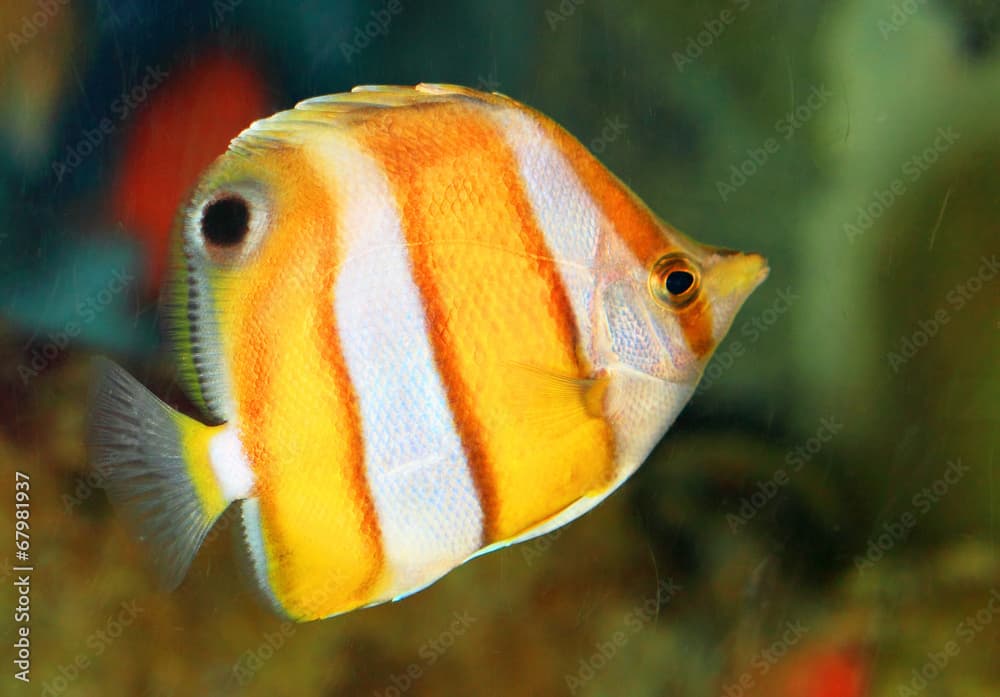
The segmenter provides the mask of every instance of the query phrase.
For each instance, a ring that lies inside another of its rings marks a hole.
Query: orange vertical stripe
[[[700,358],[704,356],[711,351],[715,344],[713,333],[712,313],[710,305],[703,294],[694,301],[677,312],[680,325],[685,337],[686,342],[693,353]]]
[[[611,173],[576,139],[549,119],[532,112],[538,117],[544,129],[570,163],[584,187],[607,220],[612,221],[617,232],[641,264],[648,267],[662,255],[679,249],[664,234],[664,225],[657,217],[627,186]],[[670,229],[671,234],[680,237],[680,233]]]
[[[602,419],[576,414],[561,420],[525,410],[523,399],[533,387],[524,377],[523,364],[560,376],[585,377],[587,368],[579,362],[575,322],[569,301],[521,183],[516,161],[482,106],[459,102],[380,111],[358,126],[358,135],[386,171],[397,198],[416,282],[424,300],[433,349],[484,511],[484,544],[512,537],[608,482],[612,469],[611,431]]]
[[[684,235],[666,225],[622,182],[612,174],[574,138],[553,122],[543,117],[542,121],[550,137],[556,142],[605,218],[613,223],[616,231],[642,265],[650,269],[657,259],[666,254],[684,250],[677,243],[693,245]],[[676,312],[690,349],[700,358],[711,350],[714,344],[711,309],[704,297]]]
[[[336,232],[336,205],[299,149],[284,148],[242,158],[229,157],[227,177],[267,176],[274,223],[259,257],[216,282],[227,355],[232,356],[233,383],[238,403],[241,438],[255,472],[271,589],[288,614],[299,619],[314,619],[355,608],[370,601],[385,567],[378,521],[364,469],[364,450],[358,406],[342,355],[334,316],[332,290],[339,253]]]

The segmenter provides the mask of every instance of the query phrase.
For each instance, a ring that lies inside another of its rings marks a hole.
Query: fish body
[[[110,497],[131,515],[157,550],[169,581],[180,582],[206,532],[230,503],[239,502],[247,547],[259,585],[279,611],[297,620],[317,619],[409,595],[476,555],[556,529],[592,508],[632,474],[664,434],[694,391],[705,364],[744,301],[768,273],[763,257],[702,246],[662,222],[576,140],[548,118],[506,97],[453,86],[420,85],[415,88],[371,87],[309,100],[248,127],[207,171],[178,217],[163,307],[183,386],[207,424],[170,410],[115,364],[102,363],[91,428],[95,465],[103,474]]]

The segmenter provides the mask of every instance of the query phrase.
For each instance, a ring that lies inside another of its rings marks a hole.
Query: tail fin
[[[88,435],[92,463],[112,503],[125,514],[142,540],[149,544],[166,586],[172,589],[182,581],[193,558],[209,530],[231,501],[224,495],[211,464],[209,447],[211,438],[226,428],[207,426],[172,409],[157,398],[121,367],[106,359],[96,359],[97,374],[91,401],[91,412]]]

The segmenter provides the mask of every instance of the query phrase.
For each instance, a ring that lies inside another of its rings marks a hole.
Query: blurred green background
[[[365,2],[7,0],[0,8],[0,457],[6,490],[0,521],[13,532],[15,470],[31,480],[31,683],[15,680],[15,546],[11,531],[0,548],[4,601],[2,695],[645,695],[803,697],[1000,694],[1000,581],[996,461],[1000,414],[1000,3],[988,0],[713,1]],[[169,216],[194,177],[246,123],[305,98],[368,83],[409,83],[453,82],[504,93],[546,112],[584,142],[666,220],[702,241],[766,254],[773,273],[745,306],[685,413],[637,476],[597,510],[551,536],[476,560],[406,601],[308,625],[290,626],[258,603],[229,534],[213,534],[178,592],[160,593],[142,555],[87,474],[83,438],[90,355],[111,354],[168,399],[181,399],[158,335],[156,292]]]

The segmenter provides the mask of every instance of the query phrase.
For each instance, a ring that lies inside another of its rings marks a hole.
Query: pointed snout
[[[713,313],[713,336],[719,343],[728,331],[736,314],[753,291],[767,278],[769,271],[767,261],[762,255],[755,253],[746,253],[725,249],[712,249],[703,266],[703,285],[711,304]]]
[[[762,255],[718,248],[713,250],[705,264],[707,279],[706,287],[717,296],[741,295],[744,301],[767,277],[770,271],[767,261]]]

